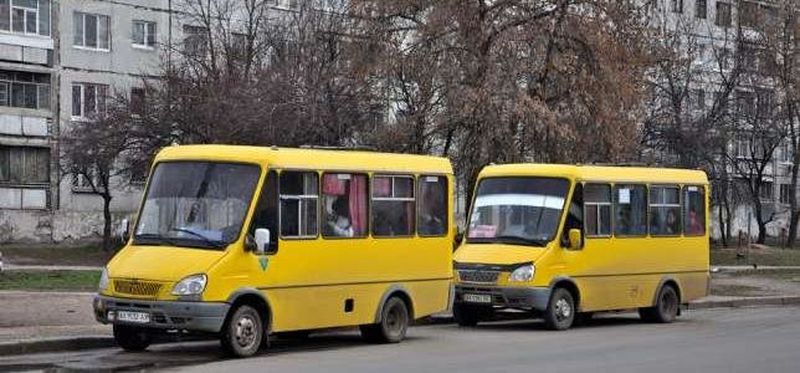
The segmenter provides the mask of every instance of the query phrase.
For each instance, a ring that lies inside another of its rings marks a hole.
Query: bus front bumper
[[[159,301],[153,301],[119,298],[97,295],[93,302],[95,318],[99,322],[105,324],[121,324],[155,329],[172,330],[176,329],[181,330],[216,333],[221,330],[230,306],[228,303],[214,302]],[[140,315],[148,315],[136,321],[124,321],[119,319],[120,311]]]
[[[547,307],[552,289],[544,287],[513,287],[481,286],[466,284],[455,284],[455,303],[499,307],[526,309],[530,309],[540,311],[544,311]]]

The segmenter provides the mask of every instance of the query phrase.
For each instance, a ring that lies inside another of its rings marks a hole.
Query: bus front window
[[[471,243],[501,243],[523,245],[544,246],[555,238],[569,188],[569,181],[565,179],[532,177],[499,177],[483,179],[479,184],[471,213],[467,241]]]
[[[260,174],[260,168],[254,165],[208,162],[163,162],[157,165],[151,179],[135,232],[134,243],[144,245],[164,245],[219,249],[223,248],[238,238]]]

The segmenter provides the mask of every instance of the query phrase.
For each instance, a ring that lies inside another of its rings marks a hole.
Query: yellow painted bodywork
[[[205,273],[209,279],[201,299],[205,302],[231,302],[234,295],[241,291],[258,291],[270,306],[271,330],[275,332],[368,324],[374,322],[382,300],[391,291],[402,288],[410,297],[414,317],[418,318],[447,309],[452,279],[452,252],[454,236],[453,203],[454,178],[451,165],[446,158],[366,152],[211,145],[169,147],[159,153],[154,162],[181,161],[206,161],[251,163],[262,167],[262,173],[239,239],[220,251],[173,247],[148,247],[132,245],[132,241],[109,262],[108,269],[112,284],[103,294],[114,297],[127,297],[114,292],[113,282],[117,279],[133,279],[158,282],[164,284],[155,300],[177,300],[170,292],[175,283],[192,274]],[[269,170],[347,171],[371,174],[386,173],[409,175],[441,175],[447,177],[449,184],[448,210],[449,230],[443,237],[368,238],[280,240],[278,253],[262,256],[244,249],[245,234],[255,211],[257,200]],[[345,299],[353,299],[353,312],[344,312]],[[263,270],[260,260],[265,257],[269,263]]]
[[[557,281],[568,280],[577,285],[579,293],[579,309],[583,312],[627,309],[653,306],[657,292],[663,281],[673,280],[678,286],[682,303],[686,303],[707,295],[709,280],[709,217],[708,208],[710,192],[706,175],[703,171],[671,169],[561,165],[516,164],[514,165],[488,166],[479,174],[479,180],[492,177],[548,177],[565,178],[572,183],[567,201],[571,201],[576,184],[594,182],[611,184],[644,183],[652,185],[689,185],[705,187],[706,209],[705,234],[700,236],[654,237],[614,237],[600,238],[584,237],[584,247],[580,250],[571,250],[561,246],[560,239],[566,218],[563,214],[556,238],[544,248],[493,244],[463,244],[454,255],[455,262],[481,264],[511,264],[533,262],[536,268],[534,278],[529,282],[509,282],[510,273],[501,273],[496,285],[502,287],[518,287],[551,288]],[[460,282],[457,275],[454,282]]]

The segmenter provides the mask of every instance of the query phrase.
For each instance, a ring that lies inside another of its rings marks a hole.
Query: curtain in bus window
[[[323,236],[328,237],[363,237],[366,233],[366,216],[367,212],[366,193],[366,176],[351,174],[338,173],[336,174],[325,174],[323,180],[323,186],[325,221],[323,227]]]
[[[365,175],[355,175],[350,182],[350,208],[352,223],[355,236],[366,236],[367,220],[367,179]]]

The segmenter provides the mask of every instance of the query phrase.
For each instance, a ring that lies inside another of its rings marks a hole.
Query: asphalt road
[[[668,325],[642,324],[634,314],[605,315],[585,326],[562,332],[545,331],[540,321],[523,321],[488,323],[469,330],[450,325],[412,327],[405,342],[397,345],[367,345],[352,331],[335,332],[314,336],[305,341],[277,341],[274,346],[257,357],[243,360],[223,360],[215,342],[196,342],[153,346],[148,352],[136,354],[107,349],[67,354],[48,354],[8,357],[0,357],[0,371],[35,369],[121,369],[130,370],[171,369],[198,372],[363,372],[526,372],[775,372],[800,372],[800,307],[761,308],[701,310],[685,312],[678,322]]]

